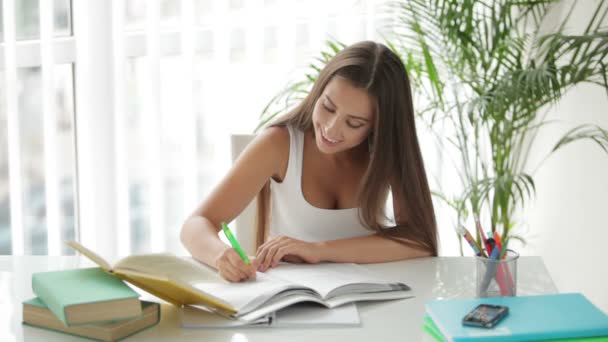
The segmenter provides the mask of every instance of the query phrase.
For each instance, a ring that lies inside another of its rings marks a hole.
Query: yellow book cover
[[[68,245],[88,258],[99,266],[105,271],[143,290],[179,307],[186,305],[202,305],[222,315],[229,316],[235,313],[236,309],[225,301],[192,285],[201,282],[216,282],[221,283],[226,282],[213,271],[195,261],[178,257],[172,254],[164,253],[135,255],[126,257],[116,262],[113,266],[97,254],[76,241],[67,241]]]

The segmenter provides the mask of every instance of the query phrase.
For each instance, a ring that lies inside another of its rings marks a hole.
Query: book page
[[[201,290],[206,293],[210,293],[219,298],[221,298],[231,304],[237,311],[237,316],[245,314],[259,307],[269,300],[282,292],[300,287],[291,283],[291,282],[279,279],[275,279],[260,272],[258,272],[255,280],[251,280],[237,283],[233,283],[225,281],[221,283],[217,282],[202,281],[197,283],[192,284],[194,288]]]
[[[130,273],[148,274],[156,277],[169,279],[179,283],[191,285],[198,282],[208,282],[222,284],[227,283],[213,269],[190,258],[181,258],[171,254],[147,254],[143,255],[136,255],[127,257],[119,261],[115,266],[115,270]]]
[[[377,290],[379,286],[366,286],[366,284],[391,284],[392,282],[382,279],[365,268],[359,265],[354,264],[334,263],[306,264],[297,264],[281,263],[278,267],[268,270],[266,274],[275,278],[287,280],[311,288],[320,294],[323,298],[327,298],[330,293],[334,290],[348,285],[359,284],[358,286],[351,286],[353,292],[364,292]],[[380,288],[385,288],[390,291],[390,286],[380,286]]]
[[[101,267],[104,271],[108,272],[112,270],[111,265],[100,256],[77,242],[72,240],[73,241],[67,241],[66,244],[88,258],[95,263]]]

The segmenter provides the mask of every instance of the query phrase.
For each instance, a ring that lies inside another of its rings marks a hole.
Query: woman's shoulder
[[[289,151],[290,137],[290,133],[287,126],[272,126],[267,128],[266,128],[260,133],[256,139],[260,143],[270,148],[281,150],[286,147]]]
[[[277,168],[274,178],[279,181],[283,179],[287,168],[290,148],[290,132],[286,126],[272,126],[265,129],[259,134],[255,140],[266,153],[269,154]]]
[[[289,139],[290,135],[288,127],[285,124],[280,126],[271,126],[266,128],[259,134],[260,136],[270,140],[275,143],[289,143]]]

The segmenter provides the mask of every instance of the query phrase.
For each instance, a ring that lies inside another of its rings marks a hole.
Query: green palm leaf
[[[570,130],[563,136],[559,140],[553,148],[552,153],[563,147],[573,142],[580,140],[590,140],[598,145],[604,152],[608,153],[608,130],[605,129],[596,125],[587,124],[583,124],[575,127]]]
[[[548,33],[541,29],[548,15],[560,0],[403,0],[390,3],[386,10],[393,19],[393,33],[384,38],[388,45],[402,60],[408,71],[415,97],[418,117],[434,131],[434,136],[443,148],[457,150],[450,158],[457,171],[462,190],[449,194],[436,189],[432,195],[448,204],[457,213],[459,225],[469,214],[469,207],[476,216],[483,210],[489,212],[493,230],[502,230],[503,239],[524,239],[510,232],[515,223],[512,216],[515,208],[535,195],[533,173],[523,172],[530,148],[534,143],[539,131],[550,122],[540,111],[558,103],[570,89],[581,83],[590,83],[603,87],[608,95],[608,30],[605,25],[608,12],[607,1],[573,1],[558,27]],[[282,109],[291,106],[304,96],[322,68],[345,45],[332,40],[313,62],[303,81],[292,84],[275,96],[266,107],[261,122],[265,123]],[[575,141],[590,140],[608,154],[608,134],[606,129],[595,125],[584,124],[572,128],[558,140],[551,153]],[[576,6],[596,6],[583,32],[573,33],[566,30]]]

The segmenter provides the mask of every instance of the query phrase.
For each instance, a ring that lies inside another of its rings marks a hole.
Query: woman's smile
[[[322,142],[331,147],[332,147],[340,143],[343,140],[336,140],[329,137],[328,136],[326,130],[322,126],[321,131]]]

